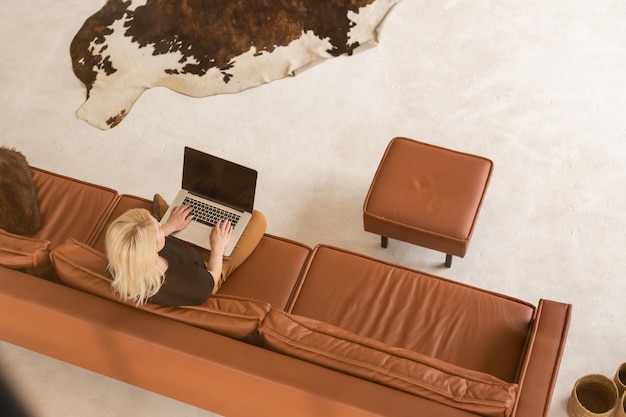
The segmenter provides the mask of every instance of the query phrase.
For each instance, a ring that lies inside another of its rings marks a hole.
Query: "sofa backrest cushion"
[[[47,240],[31,238],[10,233],[4,230],[0,229],[0,265],[13,269],[21,270],[34,275],[45,278],[51,278],[52,272],[52,267],[49,256],[49,250],[50,242]]]
[[[168,307],[150,303],[137,307],[134,303],[121,301],[111,288],[111,280],[106,271],[107,260],[104,254],[92,248],[73,239],[69,239],[51,252],[51,258],[60,280],[70,287],[138,308],[226,336],[238,339],[254,338],[258,327],[271,307],[268,303],[231,296],[213,296],[202,305],[194,306]]]
[[[226,282],[220,287],[219,294],[226,294],[265,301],[271,304],[273,308],[284,310],[289,302],[293,290],[298,284],[304,266],[311,252],[311,248],[305,245],[286,238],[265,234],[250,256],[239,267],[233,271]]]
[[[90,246],[101,252],[105,252],[105,239],[107,230],[110,224],[121,215],[130,209],[141,208],[147,209],[148,211],[152,212],[153,208],[153,204],[151,200],[143,199],[143,198],[130,195],[120,195],[119,199],[106,219],[102,224],[100,230],[96,233],[94,241],[89,243]]]
[[[116,190],[64,176],[36,168],[32,168],[34,181],[37,189],[37,193],[43,225],[40,230],[31,237],[49,240],[52,249],[69,238],[75,238],[83,243],[91,244],[101,227],[101,223],[106,219],[119,196]]]
[[[387,344],[412,350],[459,366],[493,375],[507,382],[518,382],[519,372],[524,363],[528,339],[536,308],[528,303],[506,296],[401,266],[388,263],[338,248],[319,246],[314,251],[300,287],[294,293],[294,300],[288,312],[326,322],[359,335],[375,339]]]
[[[339,371],[359,377],[460,409],[485,416],[510,416],[515,404],[518,388],[517,384],[507,383],[487,374],[462,368],[406,349],[393,347],[372,339],[360,336],[326,323],[272,309],[268,314],[259,329],[260,340],[267,348]]]

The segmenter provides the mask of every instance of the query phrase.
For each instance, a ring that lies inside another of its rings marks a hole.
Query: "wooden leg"
[[[384,236],[381,236],[381,247],[386,248],[388,247],[388,237]]]
[[[445,266],[449,268],[451,267],[453,256],[449,254],[446,254]]]

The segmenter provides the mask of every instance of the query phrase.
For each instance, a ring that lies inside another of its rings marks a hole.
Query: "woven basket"
[[[614,377],[614,381],[621,395],[626,389],[626,363],[623,363],[617,370],[615,375]]]
[[[618,401],[618,390],[613,380],[603,375],[592,374],[579,378],[575,384],[568,402],[568,412],[571,417],[611,417],[616,408]]]
[[[626,391],[625,391],[622,396],[619,402],[615,417],[626,417]]]

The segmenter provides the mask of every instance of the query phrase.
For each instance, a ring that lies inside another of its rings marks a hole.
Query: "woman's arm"
[[[210,237],[211,251],[207,268],[209,272],[213,276],[216,286],[221,276],[223,264],[224,251],[232,235],[233,229],[231,222],[228,220],[219,220],[211,232]]]

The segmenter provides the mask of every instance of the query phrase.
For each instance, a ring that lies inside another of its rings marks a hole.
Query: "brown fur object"
[[[0,147],[0,228],[8,232],[20,235],[31,236],[41,228],[42,224],[38,200],[32,172],[25,157],[20,152],[4,147]]]

